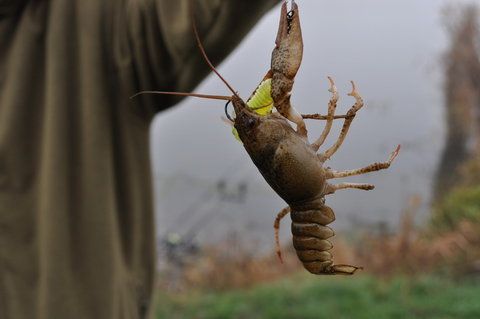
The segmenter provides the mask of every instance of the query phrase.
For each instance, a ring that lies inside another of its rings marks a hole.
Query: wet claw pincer
[[[281,12],[279,26],[271,60],[271,93],[276,110],[283,116],[296,124],[298,133],[306,137],[307,133],[306,126],[301,115],[291,106],[290,97],[294,82],[294,79],[301,64],[303,55],[303,43],[299,15],[298,6],[293,0],[291,10],[287,12],[287,5],[285,1],[281,8]]]

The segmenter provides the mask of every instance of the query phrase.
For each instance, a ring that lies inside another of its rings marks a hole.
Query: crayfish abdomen
[[[328,225],[336,219],[333,210],[324,204],[324,197],[309,203],[296,207],[291,204],[291,215],[292,223],[291,228],[293,236],[293,244],[297,255],[305,268],[310,272],[314,274],[343,274],[347,275],[352,274],[361,267],[346,265],[335,265],[333,262],[333,256],[329,251],[334,247],[328,239],[334,236],[334,232]]]

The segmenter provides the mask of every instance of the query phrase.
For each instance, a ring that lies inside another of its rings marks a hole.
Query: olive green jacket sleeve
[[[164,90],[190,92],[210,71],[201,55],[194,36],[190,14],[190,0],[172,1],[139,0],[128,3],[126,12],[128,21],[127,27],[122,18],[117,25],[121,30],[117,32],[118,40],[116,44],[117,62],[120,67],[126,58],[132,62],[137,80],[136,90]],[[251,1],[219,0],[202,0],[194,2],[193,9],[202,42],[209,57],[215,65],[219,63],[241,40],[267,9],[271,8],[278,0]],[[172,97],[152,97],[143,100],[143,104],[155,111],[170,106],[180,99]],[[121,38],[125,31],[129,34],[128,38]],[[125,26],[129,30],[122,30]],[[117,43],[123,41],[128,43]]]
[[[208,72],[193,39],[186,0],[0,0],[0,319],[131,319],[144,318],[152,311],[155,270],[155,224],[153,211],[149,151],[149,125],[155,113],[174,104],[178,99],[154,96],[132,100],[128,97],[142,89],[190,91]],[[261,16],[276,1],[198,0],[195,7],[198,25],[206,50],[216,64],[227,55]]]

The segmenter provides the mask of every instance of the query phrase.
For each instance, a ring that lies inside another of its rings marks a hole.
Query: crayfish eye
[[[294,10],[289,10],[291,11],[287,12],[287,19],[291,21],[289,21],[287,22],[291,22],[292,18],[293,19],[295,13]]]

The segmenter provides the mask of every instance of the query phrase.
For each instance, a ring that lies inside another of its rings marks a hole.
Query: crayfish
[[[146,91],[142,93],[172,94],[225,100],[232,103],[235,113],[234,119],[229,116],[235,131],[252,160],[269,185],[289,205],[278,213],[274,223],[277,253],[281,261],[278,234],[280,220],[290,212],[292,221],[291,228],[293,236],[293,244],[298,257],[308,271],[314,274],[352,274],[361,267],[334,263],[330,251],[333,246],[328,239],[334,235],[334,231],[327,225],[336,220],[333,210],[325,204],[325,196],[334,193],[338,190],[351,188],[371,191],[375,186],[370,184],[348,183],[331,184],[328,180],[362,174],[388,168],[400,151],[399,145],[387,161],[375,163],[359,169],[337,171],[323,165],[331,158],[342,144],[358,111],[363,107],[364,103],[353,81],[350,96],[354,98],[355,102],[345,115],[335,115],[338,93],[333,79],[329,77],[331,97],[326,115],[315,114],[302,115],[291,105],[290,98],[295,76],[301,64],[303,53],[303,45],[298,6],[293,0],[289,11],[285,0],[281,7],[280,21],[271,61],[271,68],[246,103],[213,66],[204,50],[194,23],[194,30],[198,46],[209,66],[227,86],[234,95],[226,96],[174,92]],[[303,119],[325,120],[326,124],[320,136],[312,142],[308,142],[307,129]],[[318,152],[329,134],[335,119],[343,119],[343,126],[335,143],[324,151]],[[291,126],[291,122],[295,123],[296,129]]]

